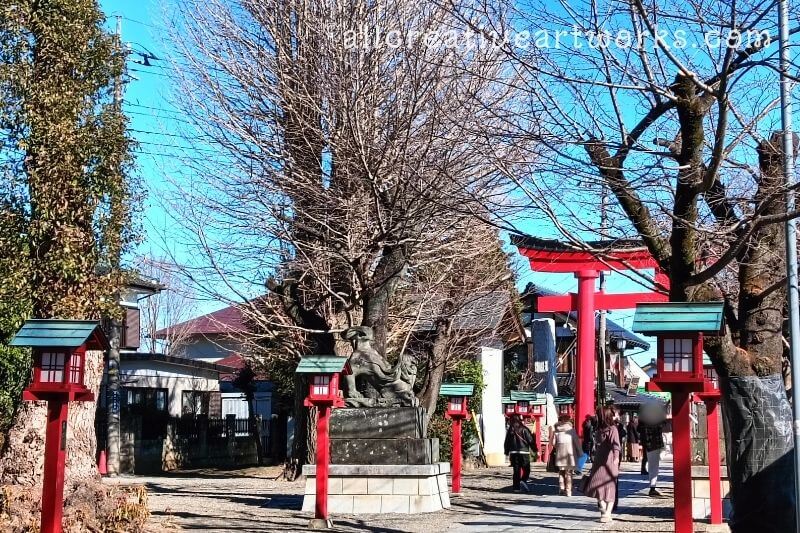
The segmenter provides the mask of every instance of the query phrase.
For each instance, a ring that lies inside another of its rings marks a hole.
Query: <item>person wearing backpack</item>
[[[527,484],[530,474],[530,453],[532,448],[537,453],[535,440],[529,429],[523,424],[519,416],[512,414],[505,439],[504,446],[505,455],[508,457],[513,470],[513,490],[518,493],[521,488],[527,492],[529,491]]]

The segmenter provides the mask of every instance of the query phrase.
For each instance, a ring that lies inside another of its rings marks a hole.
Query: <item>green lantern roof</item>
[[[562,396],[558,396],[554,398],[554,404],[559,405],[571,404],[574,403],[574,397]]]
[[[512,404],[517,403],[513,400],[511,400],[511,398],[507,396],[501,398],[501,403],[504,404]]]
[[[349,358],[333,355],[315,355],[302,357],[300,362],[297,367],[296,373],[315,374],[334,374],[342,372]]]
[[[670,333],[701,333],[709,335],[719,335],[723,327],[723,302],[691,303],[671,302],[669,303],[643,303],[637,305],[632,328],[633,332],[649,334]]]
[[[470,383],[443,383],[440,388],[440,395],[445,396],[472,396],[474,389],[474,384]]]
[[[510,398],[511,402],[524,401],[532,402],[536,404],[540,403],[544,404],[546,400],[544,396],[531,391],[521,391],[512,390],[510,393]]]
[[[100,321],[74,320],[32,319],[26,321],[22,327],[10,342],[8,346],[51,348],[61,347],[68,348],[77,348],[88,342],[88,349],[108,349],[109,345],[107,339],[100,326]]]

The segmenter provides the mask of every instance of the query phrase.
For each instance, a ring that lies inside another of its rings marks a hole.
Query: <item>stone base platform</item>
[[[692,509],[693,519],[698,520],[704,520],[710,517],[711,508],[710,503],[710,483],[708,470],[708,466],[692,466]],[[721,489],[723,518],[730,516],[731,509],[730,498],[730,485],[727,473],[727,469],[723,464],[720,469],[721,471]]]
[[[450,471],[450,463],[438,463],[427,465],[330,465],[328,485],[328,512],[335,514],[384,514],[389,513],[410,514],[439,511],[450,507],[450,502],[447,475]],[[307,477],[302,511],[313,512],[315,503],[316,481],[316,465],[305,465],[302,473]]]

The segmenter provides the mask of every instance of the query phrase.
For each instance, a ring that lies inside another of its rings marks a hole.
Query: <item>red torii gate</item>
[[[639,240],[614,240],[589,242],[585,243],[591,251],[567,245],[559,241],[525,236],[512,236],[512,244],[518,247],[520,253],[528,258],[533,271],[549,273],[573,273],[578,280],[578,292],[564,295],[538,297],[538,312],[564,312],[577,311],[577,348],[575,401],[576,425],[580,429],[586,416],[594,414],[595,360],[595,311],[599,309],[606,310],[635,308],[637,303],[668,301],[668,295],[658,292],[649,292],[622,294],[607,294],[603,291],[596,291],[595,282],[601,270],[632,270],[655,268],[655,282],[664,287],[669,287],[668,278],[659,268],[655,260],[645,246]]]

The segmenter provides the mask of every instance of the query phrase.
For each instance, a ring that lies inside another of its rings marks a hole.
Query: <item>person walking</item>
[[[573,425],[569,415],[563,414],[559,418],[554,431],[551,444],[555,458],[554,463],[558,470],[559,480],[559,495],[572,496],[572,474],[575,469],[577,463],[577,459],[582,455],[582,451],[580,439]]]
[[[529,491],[527,484],[530,474],[530,452],[531,448],[538,452],[536,448],[535,440],[529,429],[524,425],[518,415],[512,415],[505,439],[504,446],[505,455],[509,457],[509,460],[513,470],[513,490],[518,493],[521,488],[527,492]]]
[[[595,418],[587,414],[582,424],[581,431],[582,447],[584,454],[585,452],[591,461],[594,451],[594,429],[596,425]]]
[[[606,523],[612,520],[611,515],[616,495],[616,487],[618,480],[621,449],[618,432],[615,421],[616,411],[610,407],[598,408],[595,455],[589,475],[584,478],[582,485],[582,492],[586,495],[597,499],[599,509],[601,513],[600,521]]]
[[[660,457],[665,445],[663,437],[662,423],[652,424],[640,419],[638,428],[641,445],[643,449],[643,458],[642,472],[644,475],[646,466],[646,471],[649,476],[649,496],[658,497],[662,496],[657,487],[660,464]]]
[[[640,458],[639,433],[638,428],[638,418],[634,416],[631,416],[626,429],[627,430],[628,446],[628,460],[634,462],[639,462]]]

